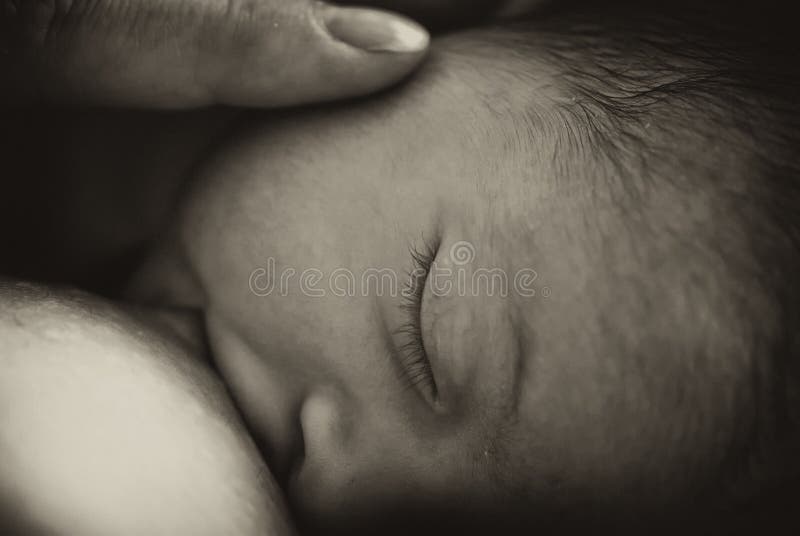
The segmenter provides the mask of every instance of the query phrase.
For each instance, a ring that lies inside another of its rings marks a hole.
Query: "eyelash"
[[[429,357],[424,346],[421,327],[421,309],[425,286],[438,249],[435,244],[423,240],[422,249],[412,245],[410,251],[413,268],[408,274],[408,282],[402,294],[403,299],[401,306],[406,317],[406,321],[396,332],[406,341],[398,347],[403,371],[409,387],[416,387],[424,389],[435,400],[437,393],[437,389]]]

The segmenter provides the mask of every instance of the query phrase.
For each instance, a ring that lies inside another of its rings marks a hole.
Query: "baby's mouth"
[[[182,346],[195,358],[204,362],[221,380],[250,437],[256,445],[278,484],[285,491],[298,473],[304,459],[303,439],[299,419],[299,402],[287,393],[285,384],[265,367],[262,359],[231,326],[217,318],[207,308],[202,287],[195,279],[185,262],[168,252],[161,251],[150,257],[132,279],[125,292],[125,297],[134,303],[139,315],[174,341]]]
[[[280,487],[286,492],[301,469],[305,458],[305,448],[300,416],[304,393],[286,377],[282,376],[263,353],[250,345],[245,337],[228,322],[210,310],[206,313],[205,322],[212,366],[222,379],[249,433]]]
[[[288,452],[284,453],[278,452],[276,448],[268,444],[257,435],[253,431],[245,418],[246,426],[254,440],[262,456],[279,486],[287,497],[292,483],[296,480],[304,459],[304,450],[302,444],[302,440],[298,441],[299,445],[294,447]]]
[[[203,311],[197,308],[179,307],[137,307],[136,312],[174,341],[184,347],[192,357],[203,362],[220,378],[249,435],[253,440],[279,486],[286,492],[299,471],[304,458],[304,450],[298,415],[295,426],[289,426],[286,437],[278,438],[275,430],[269,424],[271,419],[260,414],[250,415],[241,406],[236,390],[227,380],[224,370],[220,370],[220,357],[213,352],[206,328],[206,319]]]

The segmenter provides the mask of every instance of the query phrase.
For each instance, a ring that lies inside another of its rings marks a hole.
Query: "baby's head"
[[[719,36],[702,41],[680,20],[627,16],[619,19],[612,11],[602,19],[572,14],[512,28],[479,31],[442,38],[424,72],[397,92],[349,105],[255,118],[202,165],[174,232],[181,254],[160,260],[190,270],[200,289],[211,344],[219,367],[275,472],[284,482],[300,523],[328,527],[382,521],[398,526],[426,517],[470,524],[496,516],[505,520],[623,518],[734,504],[771,477],[795,424],[790,397],[796,384],[797,328],[797,174],[790,149],[797,136],[796,109],[772,82]],[[178,270],[176,287],[192,289]]]

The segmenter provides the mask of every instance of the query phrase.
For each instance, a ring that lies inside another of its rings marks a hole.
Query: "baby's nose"
[[[339,463],[341,457],[340,452],[347,443],[350,435],[353,417],[352,412],[346,408],[341,394],[329,388],[318,388],[317,392],[312,393],[305,399],[300,414],[300,420],[304,444],[304,458],[316,460],[326,460],[330,463]]]

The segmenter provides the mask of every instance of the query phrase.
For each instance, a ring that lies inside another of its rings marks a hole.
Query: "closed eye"
[[[402,301],[401,306],[406,320],[396,333],[398,340],[403,341],[399,344],[398,351],[402,370],[409,387],[414,387],[431,402],[435,402],[438,392],[430,360],[426,351],[421,326],[422,302],[425,288],[436,254],[437,249],[434,244],[425,241],[422,248],[411,246],[410,251],[413,269],[408,273],[408,282],[402,292]]]

